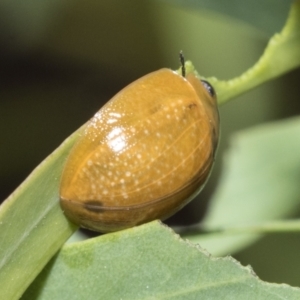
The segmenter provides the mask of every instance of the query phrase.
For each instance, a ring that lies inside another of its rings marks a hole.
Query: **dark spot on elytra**
[[[85,202],[84,203],[84,208],[89,211],[96,212],[100,212],[104,211],[103,205],[101,201],[90,200]]]
[[[191,103],[186,106],[190,109],[196,108],[195,107],[197,106],[196,103]]]
[[[154,114],[158,112],[162,109],[162,105],[157,105],[150,108],[150,114]]]

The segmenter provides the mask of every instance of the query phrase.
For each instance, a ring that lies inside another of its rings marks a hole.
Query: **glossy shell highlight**
[[[219,136],[219,116],[216,100],[205,88],[199,79],[193,73],[187,74],[186,78],[168,69],[161,69],[143,77],[124,88],[102,107],[88,123],[82,136],[72,150],[68,158],[62,175],[60,191],[61,206],[66,216],[73,222],[83,227],[96,231],[109,232],[127,228],[156,219],[165,219],[179,210],[200,192],[208,177],[213,164]]]

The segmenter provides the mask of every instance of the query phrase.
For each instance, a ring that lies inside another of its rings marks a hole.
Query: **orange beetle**
[[[209,175],[213,164],[219,136],[219,115],[214,90],[207,82],[199,80],[193,71],[186,72],[183,61],[181,74],[168,69],[160,69],[133,82],[118,93],[96,113],[87,125],[82,136],[72,150],[68,158],[62,175],[60,191],[61,206],[65,214],[72,222],[89,229],[102,232],[109,232],[124,229],[156,219],[165,219],[179,210],[197,195],[203,187]]]

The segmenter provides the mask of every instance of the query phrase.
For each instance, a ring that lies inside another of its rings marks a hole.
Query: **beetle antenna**
[[[185,65],[185,61],[183,52],[182,49],[179,53],[179,59],[181,64],[181,68],[182,76],[185,77],[186,73]]]

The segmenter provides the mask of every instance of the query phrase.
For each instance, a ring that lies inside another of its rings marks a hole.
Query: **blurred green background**
[[[187,59],[191,59],[201,75],[229,79],[239,75],[254,64],[262,53],[270,36],[282,27],[287,16],[290,1],[262,1],[268,10],[281,13],[275,18],[268,17],[265,10],[261,17],[258,13],[243,14],[244,2],[231,0],[226,3],[235,7],[231,16],[224,14],[229,8],[224,7],[224,1],[141,1],[137,0],[83,1],[33,1],[27,2],[3,0],[0,4],[0,139],[4,142],[0,148],[0,163],[1,201],[5,199],[47,155],[51,153],[64,139],[85,122],[107,101],[124,86],[145,74],[163,67],[178,69],[178,52],[183,50]],[[272,120],[282,119],[300,113],[299,90],[300,71],[297,70],[256,89],[221,107],[222,137],[216,165],[211,179],[203,193],[183,210],[169,220],[168,224],[190,224],[199,221],[203,215],[210,196],[217,184],[222,167],[222,158],[231,134],[235,131]],[[273,235],[265,238],[235,256],[244,264],[251,264],[261,278],[268,281],[284,282],[300,286],[300,263],[298,259],[300,240],[297,235]],[[253,1],[254,6],[259,2]]]

